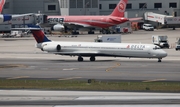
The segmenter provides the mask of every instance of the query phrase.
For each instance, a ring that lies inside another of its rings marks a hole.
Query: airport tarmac
[[[40,78],[61,79],[65,79],[69,78],[74,79],[98,79],[102,80],[106,79],[113,80],[128,80],[151,81],[180,81],[179,75],[180,75],[179,69],[180,57],[180,51],[177,51],[173,48],[164,50],[169,54],[166,58],[162,59],[162,63],[157,63],[157,59],[148,59],[134,58],[128,59],[130,58],[98,57],[96,58],[96,62],[90,62],[88,58],[84,57],[84,62],[77,62],[77,57],[61,56],[50,54],[45,53],[35,47],[35,41],[33,37],[27,38],[1,38],[0,41],[0,58],[1,62],[0,75],[1,78]],[[165,28],[160,30],[150,31],[135,31],[131,34],[122,34],[122,42],[127,43],[139,43],[137,42],[146,43],[151,43],[151,36],[153,35],[168,35],[170,44],[175,43],[176,38],[178,33],[180,29],[175,30],[167,29],[165,34]],[[70,38],[54,36],[49,36],[50,39],[58,41],[93,41],[97,35],[79,35],[78,37]],[[7,67],[9,66],[16,66],[14,67]]]
[[[51,106],[51,107],[56,105],[63,106],[69,106],[76,105],[76,107],[83,107],[81,106],[87,107],[85,106],[90,105],[93,107],[96,105],[102,106],[105,105],[112,105],[112,107],[116,107],[122,105],[140,105],[146,107],[149,105],[165,105],[168,107],[167,105],[178,105],[180,104],[180,94],[178,93],[155,93],[135,92],[121,92],[93,91],[58,91],[38,90],[0,90],[0,106],[11,106],[16,105],[20,106],[25,105],[42,105]],[[127,107],[132,107],[130,106],[124,106]]]
[[[122,59],[116,58],[110,59],[98,58],[96,62],[90,62],[87,58],[87,61],[82,62],[78,62],[77,63],[76,58],[66,57],[62,58],[64,59],[28,59],[22,58],[10,59],[4,58],[6,59],[1,59],[0,66],[0,77],[9,79],[12,78],[32,78],[53,79],[63,80],[68,79],[81,79],[88,80],[86,79],[108,80],[127,80],[148,81],[180,81],[179,74],[180,76],[179,65],[180,61],[166,60],[162,61],[164,62],[159,63],[155,60],[146,60],[140,59],[142,60],[128,59]]]
[[[167,35],[169,38],[169,42],[172,48],[164,50],[169,54],[166,58],[162,59],[161,63],[157,63],[157,59],[125,58],[103,57],[97,57],[95,62],[90,62],[88,58],[84,58],[85,62],[78,62],[77,57],[61,56],[45,53],[35,47],[35,41],[33,37],[17,38],[0,38],[0,78],[13,79],[20,79],[24,78],[29,79],[37,78],[65,80],[70,79],[88,79],[109,80],[124,81],[128,80],[137,81],[147,82],[154,81],[180,81],[180,72],[179,68],[180,58],[180,51],[176,51],[173,47],[177,36],[178,38],[180,29],[175,30],[167,29],[160,29],[162,30],[148,31],[135,31],[131,34],[122,34],[122,43],[151,43],[151,35]],[[0,90],[0,107],[6,106],[9,107],[43,107],[51,107],[57,105],[57,107],[68,107],[67,103],[71,105],[77,105],[73,107],[78,107],[78,105],[82,105],[86,107],[86,105],[94,105],[94,107],[101,105],[105,105],[113,107],[121,106],[126,107],[136,106],[139,107],[151,107],[151,105],[159,107],[174,107],[179,106],[179,94],[175,93],[159,93],[146,93],[143,95],[138,93],[102,92],[81,92],[83,93],[75,92],[46,91],[12,90]],[[80,35],[77,37],[70,38],[64,37],[59,37],[54,35],[48,37],[52,40],[58,41],[94,41],[97,35]]]

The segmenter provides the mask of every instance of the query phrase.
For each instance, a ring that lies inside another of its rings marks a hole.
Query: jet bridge
[[[145,12],[144,17],[145,20],[149,21],[158,22],[156,23],[161,23],[163,25],[167,23],[166,19],[167,20],[169,18],[173,18],[173,16],[169,16],[155,13],[151,12]],[[169,22],[168,21],[168,23],[169,23]]]
[[[157,22],[158,27],[163,26],[170,27],[174,28],[172,29],[175,30],[175,27],[179,26],[180,28],[180,17],[176,17],[172,16],[164,15],[151,12],[145,12],[144,16],[144,20],[148,21]]]
[[[12,19],[12,20],[1,23],[0,24],[0,33],[3,32],[9,32],[9,34],[11,30],[11,26],[12,28],[17,27],[27,27],[26,25],[32,24],[33,25],[45,23],[47,23],[47,15],[41,14],[34,14],[36,13],[28,15],[15,18]],[[19,14],[15,15],[13,16],[19,16],[17,15]]]

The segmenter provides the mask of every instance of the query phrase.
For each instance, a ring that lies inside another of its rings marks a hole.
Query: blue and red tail
[[[38,43],[49,42],[52,41],[48,39],[45,35],[41,28],[38,26],[34,26],[28,25],[28,26],[34,37],[37,42]]]
[[[0,13],[2,13],[3,8],[6,0],[0,0]]]

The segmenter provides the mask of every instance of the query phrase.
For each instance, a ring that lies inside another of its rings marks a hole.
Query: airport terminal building
[[[47,15],[109,15],[113,11],[117,4],[120,0],[6,0],[3,11],[3,14],[14,14],[35,13],[41,13]],[[126,7],[125,17],[129,18],[142,17],[143,17],[145,12],[152,12],[167,15],[176,16],[180,16],[180,0],[157,0],[159,1],[153,0],[128,0],[128,3]],[[3,31],[9,31],[11,27],[20,27],[24,26],[28,24],[34,24],[45,18],[42,18],[34,16],[28,16],[21,19],[17,19],[13,22],[5,22],[0,24],[0,32]],[[141,26],[144,22],[143,20],[138,20],[139,24],[141,24],[137,26]],[[123,23],[125,24],[120,26],[128,26],[131,24],[125,23]],[[157,26],[157,23],[154,24]]]
[[[3,13],[10,14],[15,14],[32,13],[36,13],[40,12],[44,14],[51,15],[107,15],[111,13],[115,7],[119,0],[6,0],[6,3],[4,7]],[[149,11],[162,14],[174,15],[175,16],[180,16],[180,0],[132,0],[128,0],[128,3],[126,9],[126,17],[140,17],[144,14],[142,13]]]

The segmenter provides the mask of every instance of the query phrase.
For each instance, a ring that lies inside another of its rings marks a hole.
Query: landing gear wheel
[[[84,61],[83,60],[83,59],[80,55],[78,58],[79,63],[80,62]]]
[[[88,34],[94,34],[94,31],[88,31]]]
[[[79,32],[73,31],[75,32],[71,32],[72,35],[79,35]]]
[[[93,56],[91,56],[90,59],[90,61],[95,61],[95,57]]]
[[[161,59],[159,57],[158,62],[161,62]]]
[[[102,34],[106,34],[106,31],[104,30],[102,30]]]

